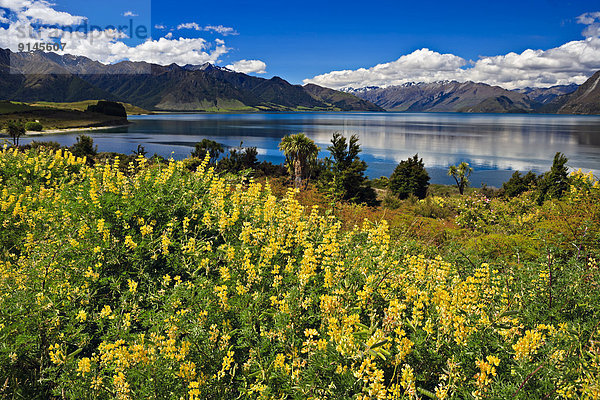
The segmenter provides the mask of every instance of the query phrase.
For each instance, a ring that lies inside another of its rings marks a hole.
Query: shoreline
[[[25,134],[26,137],[34,137],[39,136],[41,137],[46,135],[57,134],[63,134],[77,132],[97,131],[98,130],[111,129],[125,127],[132,125],[129,122],[128,124],[112,125],[108,126],[94,127],[86,127],[70,128],[52,129],[41,131],[27,131]]]

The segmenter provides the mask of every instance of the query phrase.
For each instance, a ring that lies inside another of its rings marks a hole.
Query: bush
[[[419,159],[417,153],[415,156],[406,160],[401,161],[395,169],[389,180],[389,187],[392,192],[401,199],[407,199],[411,194],[421,199],[425,198],[426,196],[430,178],[424,167],[423,159]]]
[[[207,154],[209,155],[209,162],[212,164],[216,163],[219,157],[224,151],[223,146],[219,143],[215,141],[207,139],[203,139],[202,141],[195,144],[195,149],[191,152],[192,157],[200,158],[200,160],[204,160]]]
[[[560,199],[564,193],[569,189],[570,181],[568,174],[568,168],[565,164],[569,161],[564,154],[557,152],[554,157],[551,169],[540,178],[537,188],[538,204],[542,204],[546,199]]]
[[[43,130],[43,127],[41,123],[37,121],[30,121],[25,124],[25,129],[28,131],[38,131],[38,132]]]
[[[76,143],[70,147],[70,150],[74,156],[79,157],[86,157],[91,158],[97,154],[97,146],[94,146],[92,138],[86,135],[79,135],[76,140]]]
[[[348,140],[339,133],[335,132],[331,141],[332,145],[327,148],[331,152],[331,157],[326,158],[319,167],[319,179],[318,186],[325,193],[337,200],[344,200],[360,204],[374,205],[378,204],[376,194],[365,174],[367,167],[367,163],[359,158],[359,154],[361,151],[358,136],[352,135]]]
[[[530,171],[525,175],[523,177],[519,171],[515,171],[509,180],[503,184],[503,189],[505,197],[515,197],[529,190],[535,189],[538,181],[537,175],[531,171]]]

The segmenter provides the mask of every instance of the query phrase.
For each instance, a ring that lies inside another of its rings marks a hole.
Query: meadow
[[[404,200],[395,210],[342,203],[333,204],[270,179],[255,180],[239,174],[218,174],[203,160],[153,162],[141,155],[124,164],[119,158],[93,164],[62,149],[4,149],[0,153],[0,397],[10,399],[358,399],[596,399],[600,398],[600,184],[591,174],[573,173],[566,196],[539,204],[531,191],[512,198],[489,197],[481,190],[463,194],[440,191],[420,200]]]

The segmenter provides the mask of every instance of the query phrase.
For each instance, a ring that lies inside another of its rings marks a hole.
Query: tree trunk
[[[302,171],[301,164],[299,159],[294,160],[295,178],[295,187],[297,188],[301,188],[302,176]]]

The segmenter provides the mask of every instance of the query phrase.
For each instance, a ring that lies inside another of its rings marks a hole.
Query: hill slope
[[[455,112],[460,111],[477,112],[477,106],[487,99],[494,99],[503,96],[510,100],[510,106],[507,110],[503,108],[504,101],[496,104],[493,112],[512,112],[515,107],[524,112],[532,111],[532,103],[526,95],[499,87],[480,83],[468,82],[462,83],[454,81],[444,81],[432,83],[410,83],[399,86],[393,86],[385,88],[347,89],[346,91],[382,107],[389,111],[436,112]]]
[[[600,71],[598,71],[578,88],[575,92],[569,95],[565,103],[558,111],[560,114],[600,114]]]
[[[267,79],[250,76],[208,64],[179,66],[175,64],[164,66],[139,62],[121,62],[116,64],[106,65],[84,57],[41,52],[25,53],[14,53],[0,48],[0,99],[32,102],[37,101],[68,102],[104,99],[128,103],[151,110],[183,111],[276,111],[316,110],[381,111],[379,107],[354,97],[324,88],[320,92],[329,93],[322,98],[299,85],[293,85],[278,77]]]

